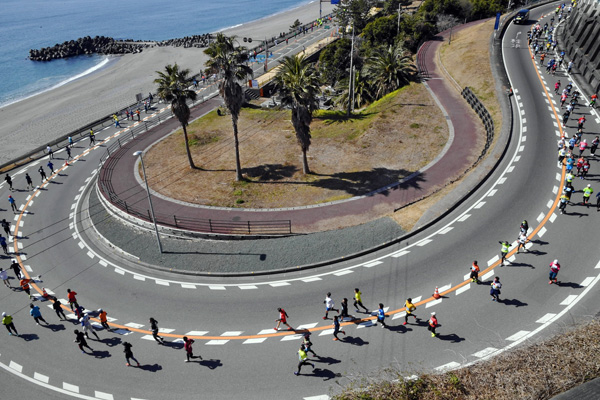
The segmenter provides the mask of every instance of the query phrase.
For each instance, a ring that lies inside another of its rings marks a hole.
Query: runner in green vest
[[[312,366],[314,369],[315,365],[313,363],[309,363],[305,345],[303,344],[302,344],[298,352],[299,357],[298,370],[294,372],[295,375],[299,375],[301,370],[302,366],[307,364]]]
[[[501,248],[501,264],[502,266],[506,264],[505,263],[506,257],[509,251],[510,246],[509,242],[505,241],[499,241],[502,247]]]
[[[593,189],[592,189],[590,184],[589,183],[585,189],[584,187],[583,194],[583,205],[587,205],[588,209],[589,207],[589,201],[590,197],[593,192]]]

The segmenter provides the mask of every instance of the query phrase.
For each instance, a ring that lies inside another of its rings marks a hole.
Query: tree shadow
[[[342,111],[332,111],[328,112],[321,112],[320,116],[315,116],[313,120],[318,120],[323,121],[324,124],[329,125],[342,122],[342,123],[363,120],[377,113],[372,112],[368,113],[367,112],[361,113],[352,113],[348,116],[346,112]]]
[[[162,366],[158,364],[155,364],[151,365],[140,365],[138,368],[142,370],[152,372],[156,372],[160,370],[162,370]]]
[[[403,169],[391,169],[379,167],[364,171],[348,172],[340,172],[328,175],[314,173],[312,175],[323,178],[310,182],[305,183],[313,186],[330,190],[336,190],[343,191],[354,196],[370,194],[375,194],[374,191],[385,196],[389,196],[392,191],[402,190],[410,188],[421,189],[420,183],[425,181],[425,173],[421,173],[401,184],[395,184],[402,179],[411,175],[415,171],[410,171]]]
[[[261,181],[277,181],[281,180],[285,178],[290,178],[298,171],[297,167],[292,165],[272,164],[266,164],[254,167],[244,168],[244,173],[247,177],[252,178],[257,178]]]
[[[516,299],[499,299],[498,302],[503,304],[506,305],[518,307],[521,307],[528,306],[528,303],[521,302],[520,300]]]
[[[370,343],[366,341],[364,341],[361,337],[345,336],[342,341],[349,344],[359,346],[367,345]]]
[[[199,365],[201,365],[213,370],[219,367],[222,367],[223,365],[220,359],[205,359],[203,360],[198,361]]]
[[[62,324],[49,324],[44,327],[51,329],[54,332],[63,331],[61,330],[66,330],[66,327]]]
[[[450,334],[444,335],[441,334],[438,334],[437,336],[440,340],[447,341],[454,343],[458,343],[463,341],[466,339],[462,337],[461,337],[454,333]]]
[[[26,341],[38,340],[39,338],[40,337],[36,334],[21,334],[19,337]]]
[[[118,337],[114,337],[110,338],[104,338],[99,341],[100,342],[110,347],[114,347],[118,345],[122,342],[120,338]]]
[[[111,356],[110,352],[104,350],[100,351],[99,350],[95,350],[89,355],[91,355],[98,359],[102,359],[106,358],[111,357]]]
[[[558,281],[556,284],[557,286],[562,287],[567,287],[575,289],[580,289],[584,287],[579,284],[571,282],[566,282]]]

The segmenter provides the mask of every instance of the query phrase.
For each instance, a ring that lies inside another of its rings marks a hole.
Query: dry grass
[[[571,388],[600,376],[600,362],[597,355],[600,350],[600,321],[594,320],[561,333],[545,341],[519,348],[481,363],[442,374],[422,374],[415,380],[405,380],[400,373],[396,384],[388,381],[362,383],[349,388],[333,399],[340,400],[382,400],[386,399],[411,400],[437,400],[456,399],[467,400],[484,399],[507,400],[541,400],[548,399]]]
[[[301,169],[301,153],[291,124],[289,111],[264,109],[253,107],[243,109],[239,121],[240,153],[245,181],[234,183],[234,157],[231,121],[230,116],[220,117],[214,111],[191,124],[188,128],[195,162],[202,170],[191,171],[188,166],[181,132],[176,132],[151,149],[146,158],[146,167],[152,188],[167,196],[192,203],[233,207],[272,208],[316,204],[361,195],[396,181],[424,166],[437,156],[447,141],[448,131],[445,119],[424,87],[419,84],[413,84],[385,97],[348,120],[343,112],[318,112],[312,124],[312,144],[308,153],[312,174],[303,175]]]
[[[442,62],[447,70],[462,88],[469,86],[488,110],[494,121],[496,132],[500,131],[502,124],[502,115],[495,88],[495,83],[491,72],[489,47],[490,43],[490,35],[493,30],[495,19],[490,20],[470,27],[453,34],[451,45],[446,41],[442,46],[440,52]]]

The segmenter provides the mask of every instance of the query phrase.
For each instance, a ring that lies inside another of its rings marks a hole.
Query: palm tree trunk
[[[196,167],[193,161],[189,146],[189,144],[187,132],[186,125],[182,124],[183,131],[185,143],[186,150],[189,163],[191,169],[196,169]]]
[[[306,174],[310,174],[310,171],[308,166],[307,155],[307,151],[303,149],[302,151],[303,153],[303,173]]]
[[[237,121],[232,117],[233,132],[234,136],[234,140],[236,168],[236,181],[242,181],[241,165],[239,152],[239,148],[238,131]]]

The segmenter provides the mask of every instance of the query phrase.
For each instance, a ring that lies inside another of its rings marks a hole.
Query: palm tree
[[[367,80],[361,70],[356,70],[354,74],[353,90],[354,92],[354,103],[352,108],[360,108],[372,100],[370,83]],[[349,101],[352,101],[352,94],[349,89],[349,78],[343,78],[336,87],[343,92],[336,98],[336,104],[342,108],[347,109]]]
[[[198,94],[193,90],[189,89],[193,83],[193,77],[190,77],[190,70],[186,69],[180,70],[176,63],[173,65],[167,65],[164,72],[160,71],[156,71],[159,77],[153,81],[158,85],[158,96],[166,101],[171,101],[172,111],[182,125],[188,159],[190,168],[195,169],[196,167],[193,161],[189,146],[189,142],[186,128],[188,124],[190,116],[190,110],[186,102],[188,99],[195,100]]]
[[[319,78],[313,65],[302,55],[286,56],[281,65],[280,70],[276,77],[276,85],[280,92],[282,105],[291,107],[291,121],[296,133],[296,137],[303,154],[303,174],[310,174],[307,159],[307,152],[311,143],[310,125],[313,117],[313,113],[319,106],[318,97],[320,91],[319,84]]]
[[[416,73],[416,69],[409,55],[405,55],[405,50],[399,43],[373,56],[368,59],[365,66],[365,74],[372,84],[375,91],[374,98],[378,99],[410,82],[412,78]]]
[[[235,37],[228,37],[218,32],[216,40],[212,42],[204,51],[210,58],[205,65],[214,72],[223,74],[223,79],[219,85],[219,91],[232,118],[236,164],[236,181],[242,180],[241,167],[239,152],[238,127],[238,119],[244,100],[244,93],[242,87],[238,81],[247,79],[247,76],[252,74],[252,70],[249,66],[245,64],[248,58],[247,48],[234,45]]]

